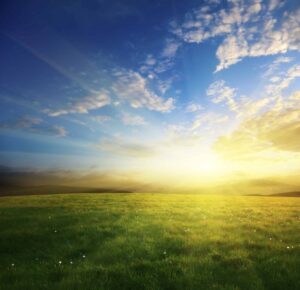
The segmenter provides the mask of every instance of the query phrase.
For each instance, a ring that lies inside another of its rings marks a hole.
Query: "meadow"
[[[242,196],[207,196],[187,194],[70,194],[54,195],[7,197],[0,198],[0,289],[79,289],[127,289],[134,290],[185,289],[252,290],[269,289],[275,290],[300,289],[300,198],[286,197]]]

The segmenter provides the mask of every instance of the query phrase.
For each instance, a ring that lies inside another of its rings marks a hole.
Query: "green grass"
[[[212,196],[156,194],[92,194],[72,195],[7,197],[0,198],[0,289],[127,289],[133,290],[152,289],[221,289],[225,290],[270,289],[275,290],[300,289],[300,198],[266,197]]]

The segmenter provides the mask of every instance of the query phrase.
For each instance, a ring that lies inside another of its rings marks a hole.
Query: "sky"
[[[234,0],[176,1],[137,0],[9,1],[3,0],[0,5],[0,167],[26,171],[77,172],[81,174],[105,174],[127,180],[186,189],[210,184],[217,185],[248,180],[283,180],[295,185],[300,168],[300,2],[296,0]]]

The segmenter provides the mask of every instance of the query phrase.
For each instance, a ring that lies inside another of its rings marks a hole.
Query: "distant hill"
[[[0,196],[5,196],[28,195],[37,195],[52,194],[75,193],[130,193],[131,191],[115,188],[100,188],[82,187],[60,186],[48,186],[43,186],[21,187],[1,187],[0,190]]]
[[[254,196],[271,197],[300,197],[300,192],[296,191],[298,192],[286,192],[271,194],[248,194],[244,196]]]
[[[283,193],[278,193],[270,195],[271,196],[286,197],[300,197],[300,192],[285,192]]]

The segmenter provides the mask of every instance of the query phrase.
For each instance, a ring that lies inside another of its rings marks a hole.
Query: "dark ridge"
[[[253,196],[270,197],[300,197],[300,192],[283,192],[283,193],[267,194],[247,194],[244,196]]]
[[[132,193],[132,191],[128,190],[121,189],[115,188],[98,188],[82,187],[60,186],[35,186],[33,187],[1,187],[0,190],[0,197],[9,196],[32,195],[41,195],[54,194],[75,193]]]
[[[300,197],[300,192],[283,192],[285,193],[280,193],[272,194],[269,196],[273,196],[277,197],[275,196],[282,197]]]

